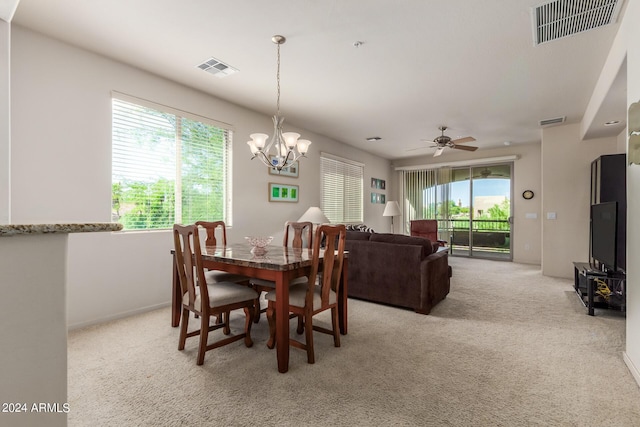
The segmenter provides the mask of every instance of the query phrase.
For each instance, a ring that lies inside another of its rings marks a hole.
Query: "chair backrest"
[[[185,226],[175,224],[173,228],[176,263],[181,291],[182,296],[187,292],[189,296],[189,307],[193,308],[196,295],[196,283],[206,283],[204,272],[200,242],[198,234],[198,226],[194,224]],[[202,301],[208,301],[208,293],[207,286],[200,286],[200,290]]]
[[[210,221],[198,221],[194,224],[197,226],[202,226],[206,230],[207,236],[205,242],[205,246],[217,246],[217,242],[215,234],[217,228],[221,228],[222,241],[222,245],[226,246],[227,242],[226,233],[226,224],[222,221],[208,222]]]
[[[423,237],[429,239],[433,243],[438,242],[438,224],[437,220],[431,219],[423,219],[419,220],[410,220],[410,235],[413,236]]]
[[[328,305],[330,292],[332,290],[337,293],[339,288],[342,271],[346,238],[346,226],[341,224],[339,225],[322,225],[318,227],[315,234],[312,259],[312,267],[308,282],[309,286],[307,291],[306,300],[306,304],[312,304],[316,278],[320,278],[322,302],[322,306]],[[322,274],[318,274],[320,262],[320,247],[324,237],[325,246],[322,264]]]
[[[306,228],[307,232],[307,241],[306,247],[311,249],[313,238],[313,224],[310,222],[293,222],[289,221],[285,223],[285,228],[283,246],[287,247],[289,240],[289,230],[292,229],[294,233],[292,240],[292,247],[298,249],[302,249],[304,244],[303,240],[303,236]]]

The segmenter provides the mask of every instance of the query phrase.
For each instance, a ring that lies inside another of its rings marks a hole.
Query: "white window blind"
[[[321,156],[321,209],[332,223],[361,223],[363,219],[363,184],[364,166],[358,163],[328,155],[324,153]]]
[[[409,234],[410,228],[410,221],[417,219],[448,219],[449,215],[448,205],[451,177],[451,169],[447,167],[442,167],[438,169],[418,170],[403,170],[402,175],[402,181],[404,227],[405,232]]]
[[[187,114],[181,115],[174,110],[144,101],[139,105],[129,100],[113,98],[112,103],[112,219],[123,224],[124,229],[162,229],[171,228],[175,222],[187,224],[200,220],[214,221],[222,220],[230,225],[230,161],[231,131],[211,124]]]

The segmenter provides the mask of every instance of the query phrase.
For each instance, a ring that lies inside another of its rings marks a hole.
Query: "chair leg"
[[[244,307],[245,317],[245,332],[244,330],[245,335],[244,340],[246,347],[251,347],[253,344],[250,333],[255,313],[254,307]]]
[[[332,325],[334,341],[334,346],[336,347],[340,347],[340,334],[338,326],[338,308],[339,307],[335,306],[331,308]]]
[[[274,349],[276,342],[276,325],[274,304],[272,301],[268,301],[268,305],[267,307],[266,314],[269,326],[269,331],[270,335],[266,346],[270,349]]]
[[[305,344],[307,352],[308,364],[315,364],[314,350],[313,337],[312,312],[307,312],[304,317],[305,331]]]
[[[297,327],[296,331],[299,335],[303,333],[304,331],[304,325],[303,316],[299,315],[296,315],[298,324]]]
[[[209,316],[204,316],[204,314],[201,318],[200,337],[199,348],[198,352],[197,365],[203,365],[208,339],[209,325]]]
[[[231,331],[230,330],[230,312],[228,311],[221,314],[224,324],[223,331],[224,335],[230,335]]]
[[[260,305],[260,297],[261,293],[262,292],[258,291],[258,296],[255,301],[254,304],[255,304],[254,317],[254,321],[255,323],[259,323],[261,310]]]
[[[188,328],[188,324],[190,315],[190,311],[184,308],[182,310],[182,319],[180,327],[180,331],[179,342],[178,350],[183,350],[185,346],[186,338]]]

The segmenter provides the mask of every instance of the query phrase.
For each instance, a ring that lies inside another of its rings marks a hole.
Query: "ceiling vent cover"
[[[622,0],[594,0],[590,1],[574,0],[556,0],[539,5],[534,8],[533,19],[535,44],[537,45],[554,40],[613,23],[616,21]]]
[[[196,67],[214,75],[219,78],[222,78],[238,72],[238,70],[231,66],[215,58],[211,57]]]
[[[566,116],[562,116],[562,117],[540,120],[539,123],[540,126],[546,126],[564,123]]]

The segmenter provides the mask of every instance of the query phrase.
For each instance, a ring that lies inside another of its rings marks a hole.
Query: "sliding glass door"
[[[405,228],[408,234],[410,221],[414,219],[437,219],[439,226],[439,238],[449,242],[450,252],[454,255],[508,260],[512,260],[511,241],[511,233],[512,191],[511,187],[512,163],[452,168],[443,168],[435,170],[404,171],[404,206]]]
[[[511,186],[512,164],[493,165],[459,168],[452,170],[451,197],[453,202],[450,211],[448,226],[450,233],[450,246],[452,254],[458,255],[508,260],[512,260],[511,241],[511,206],[512,194]]]

